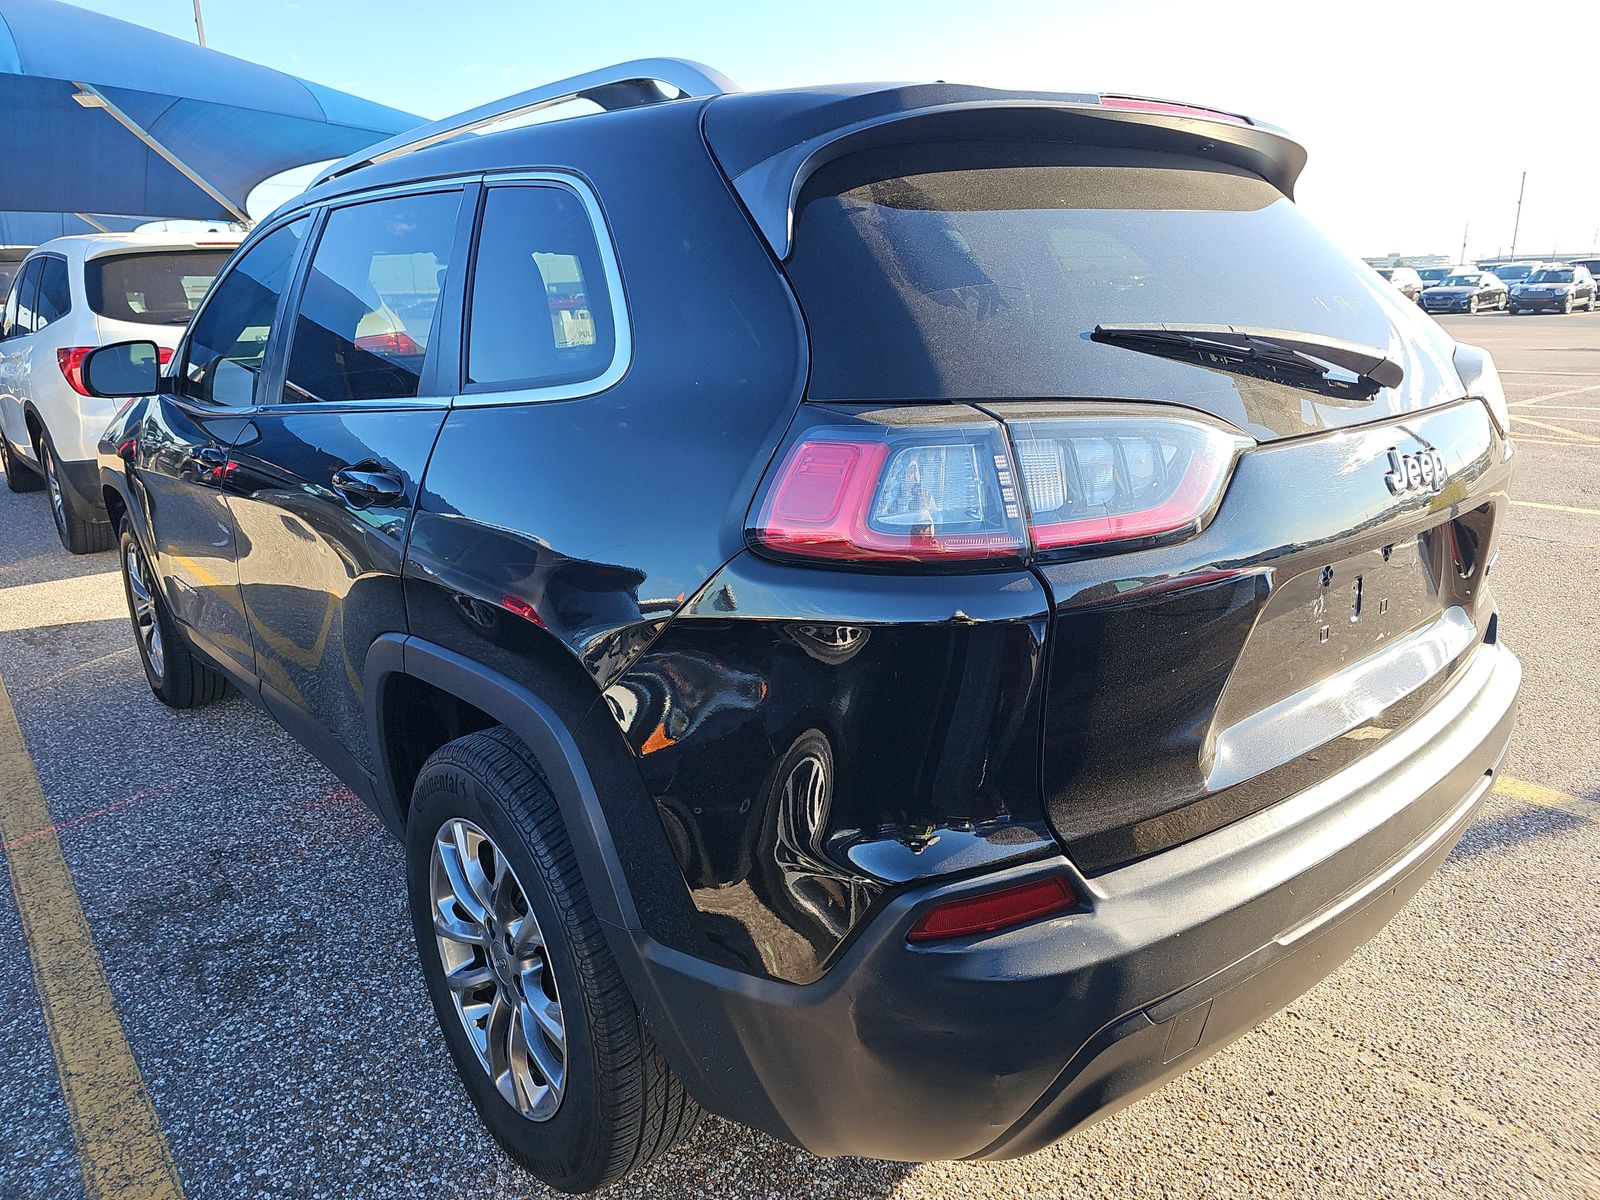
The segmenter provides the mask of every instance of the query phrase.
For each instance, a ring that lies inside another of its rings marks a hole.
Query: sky
[[[1310,216],[1353,253],[1372,256],[1393,252],[1479,258],[1510,251],[1521,174],[1528,180],[1516,247],[1519,253],[1600,251],[1600,1],[1352,0],[1342,3],[1125,0],[981,3],[940,0],[743,0],[567,0],[382,0],[202,0],[209,46],[433,119],[565,75],[632,58],[670,55],[708,62],[748,89],[857,80],[944,80],[1013,88],[1146,94],[1240,112],[1288,129],[1310,152],[1296,197]],[[191,40],[195,33],[191,0],[77,0],[83,6]],[[251,199],[255,216],[270,210],[296,190],[293,178]]]

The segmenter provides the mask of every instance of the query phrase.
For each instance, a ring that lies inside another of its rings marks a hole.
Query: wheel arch
[[[627,985],[656,1043],[700,1106],[796,1141],[752,1067],[738,1052],[710,1054],[707,1047],[733,1048],[740,1044],[740,1033],[703,981],[714,977],[726,987],[788,993],[794,986],[752,979],[721,965],[701,926],[655,808],[634,767],[607,754],[601,733],[621,742],[614,720],[603,704],[592,705],[572,724],[531,688],[449,649],[415,637],[390,632],[370,646],[364,678],[377,804],[400,814],[387,708],[406,679],[418,680],[464,702],[514,733],[535,755],[560,810],[587,891]],[[583,754],[600,743],[593,770]]]
[[[561,810],[589,895],[602,922],[624,929],[639,929],[640,919],[617,847],[574,732],[554,707],[528,687],[444,647],[413,637],[393,633],[380,636],[368,651],[365,674],[370,744],[374,747],[373,778],[382,818],[394,828],[403,830],[410,796],[393,713],[410,680],[417,681],[441,692],[514,733],[536,756]]]
[[[23,404],[24,426],[28,433],[29,447],[34,452],[36,463],[43,465],[44,445],[50,441],[46,421],[31,398]]]

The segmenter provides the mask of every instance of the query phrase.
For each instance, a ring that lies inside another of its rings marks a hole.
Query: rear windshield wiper
[[[1210,367],[1255,375],[1336,395],[1358,394],[1363,400],[1382,388],[1398,386],[1405,376],[1402,365],[1375,347],[1328,336],[1262,327],[1210,324],[1121,323],[1096,325],[1091,340]],[[1332,373],[1335,369],[1348,375],[1346,379]]]

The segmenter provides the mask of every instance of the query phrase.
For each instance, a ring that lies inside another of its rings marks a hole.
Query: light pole
[[[1518,232],[1520,225],[1520,215],[1522,207],[1526,180],[1526,170],[1521,175],[1513,234],[1511,245],[1510,257],[1514,260]],[[196,0],[197,5],[200,0]]]
[[[197,30],[198,42],[201,47],[206,47],[206,37],[201,4],[202,0],[193,0],[194,17]]]

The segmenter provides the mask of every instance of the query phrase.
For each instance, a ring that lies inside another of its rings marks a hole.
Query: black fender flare
[[[384,712],[388,685],[399,675],[412,676],[470,703],[519,736],[538,759],[562,814],[589,896],[623,976],[657,1044],[692,1095],[706,1109],[756,1127],[794,1144],[801,1144],[747,1055],[739,997],[763,997],[780,1009],[809,1007],[804,998],[839,987],[840,978],[808,988],[756,979],[657,940],[642,922],[615,840],[575,733],[551,705],[525,686],[448,649],[413,636],[391,633],[379,636],[369,648],[364,674],[370,743],[375,749],[373,778],[379,816],[395,830],[403,829],[402,806],[392,773]],[[645,896],[653,912],[661,897]]]
[[[596,791],[572,731],[552,707],[528,688],[453,651],[409,635],[388,632],[375,640],[368,651],[364,672],[369,742],[375,749],[373,771],[379,803],[391,811],[380,814],[394,828],[401,828],[403,804],[390,765],[388,725],[382,718],[387,687],[395,676],[406,675],[422,680],[478,708],[517,735],[537,757],[561,811],[589,897],[601,922],[618,930],[639,930],[639,916]]]

